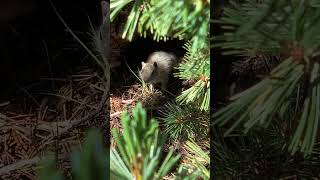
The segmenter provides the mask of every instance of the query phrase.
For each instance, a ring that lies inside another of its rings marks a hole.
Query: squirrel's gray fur
[[[140,77],[144,82],[149,83],[152,85],[159,83],[161,83],[161,87],[162,89],[166,89],[170,73],[171,73],[173,69],[177,64],[177,57],[172,53],[161,51],[156,51],[149,55],[148,60],[145,62],[141,62],[142,67],[140,71],[139,72]]]

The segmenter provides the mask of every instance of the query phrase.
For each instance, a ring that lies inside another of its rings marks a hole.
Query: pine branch
[[[177,101],[181,104],[188,104],[193,103],[198,104],[201,110],[208,111],[210,103],[210,54],[209,49],[200,50],[196,53],[192,51],[192,46],[190,42],[183,47],[188,51],[184,57],[184,61],[180,64],[178,68],[179,73],[175,73],[175,76],[185,80],[195,80],[196,82],[188,89],[183,91],[181,95],[177,97]]]
[[[159,179],[167,175],[174,165],[179,159],[181,155],[174,155],[172,150],[166,155],[164,160],[160,161],[163,140],[162,142],[160,138],[158,125],[157,121],[153,119],[149,120],[146,119],[146,111],[142,107],[140,102],[133,111],[133,119],[130,118],[127,113],[123,113],[122,120],[122,126],[124,129],[121,137],[115,128],[112,131],[118,146],[117,150],[112,148],[111,151],[111,170],[114,176],[130,177],[134,177],[134,179]],[[128,172],[132,173],[130,176]],[[118,156],[118,150],[120,154]]]
[[[317,107],[320,100],[318,93],[319,81],[317,80],[320,74],[316,55],[319,51],[319,40],[320,36],[316,31],[320,26],[320,10],[310,5],[308,1],[293,1],[290,3],[283,1],[267,1],[257,6],[247,2],[243,6],[226,8],[224,14],[220,21],[228,27],[234,27],[235,32],[228,33],[215,38],[220,41],[217,45],[225,48],[227,53],[241,55],[251,55],[259,52],[275,54],[282,54],[288,57],[271,72],[269,76],[251,88],[231,98],[232,103],[214,114],[214,122],[221,126],[229,125],[228,129],[225,133],[226,136],[240,126],[244,126],[244,132],[247,132],[254,127],[266,127],[273,122],[276,117],[281,117],[288,122],[293,119],[296,121],[297,126],[291,134],[290,145],[286,146],[293,154],[301,150],[306,156],[311,154],[317,138],[317,129],[319,118]],[[294,113],[288,113],[294,105],[298,107]]]
[[[201,112],[200,110],[193,105],[188,105],[180,106],[174,103],[167,103],[164,108],[159,112],[164,117],[160,119],[163,121],[164,130],[164,134],[170,138],[174,142],[180,141],[184,141],[190,138],[199,140],[208,138],[209,132],[208,128],[209,124],[209,114]]]

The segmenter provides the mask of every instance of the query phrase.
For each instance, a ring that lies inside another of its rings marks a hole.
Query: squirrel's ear
[[[154,67],[157,67],[158,66],[156,61],[155,63],[154,61]]]
[[[145,64],[145,63],[142,61],[141,64],[143,68]]]

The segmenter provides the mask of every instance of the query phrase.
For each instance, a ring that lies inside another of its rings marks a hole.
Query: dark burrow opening
[[[183,47],[184,42],[176,39],[164,41],[156,41],[151,38],[146,38],[140,37],[130,42],[129,42],[127,46],[121,47],[120,52],[121,56],[119,58],[120,63],[121,61],[121,66],[112,69],[111,74],[111,93],[113,89],[117,89],[121,87],[126,86],[135,85],[140,83],[138,79],[132,72],[133,71],[138,77],[139,75],[138,73],[141,68],[141,61],[146,62],[150,54],[156,51],[162,51],[171,52],[175,54],[178,59],[182,59],[186,51]],[[178,94],[179,90],[181,90],[181,80],[175,77],[171,74],[168,84],[167,91],[168,91],[174,94]],[[175,69],[174,72],[178,72]]]

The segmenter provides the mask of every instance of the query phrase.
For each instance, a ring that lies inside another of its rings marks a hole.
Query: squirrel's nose
[[[143,81],[145,82],[149,82],[150,81],[150,77],[144,76],[142,76]]]
[[[144,83],[145,82],[149,82],[149,78],[143,78]]]

